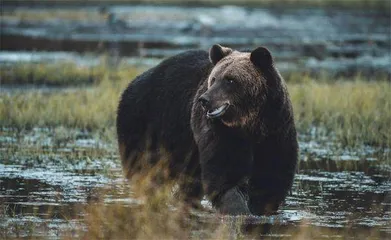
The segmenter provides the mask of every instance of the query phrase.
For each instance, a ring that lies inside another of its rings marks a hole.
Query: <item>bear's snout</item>
[[[211,106],[209,98],[206,94],[201,95],[198,99],[198,100],[203,108],[206,110],[209,110]]]

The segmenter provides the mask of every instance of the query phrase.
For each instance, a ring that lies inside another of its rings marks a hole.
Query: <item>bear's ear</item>
[[[211,47],[209,54],[210,61],[215,65],[223,58],[233,52],[231,48],[223,47],[220,45],[216,44]]]
[[[273,59],[270,52],[267,48],[263,47],[259,47],[257,48],[251,52],[250,59],[253,64],[258,67],[262,68],[269,67],[272,65],[273,65]]]

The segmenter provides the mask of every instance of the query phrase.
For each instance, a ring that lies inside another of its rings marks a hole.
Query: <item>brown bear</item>
[[[263,214],[274,214],[285,197],[292,184],[298,156],[298,145],[292,108],[285,82],[274,65],[272,56],[266,48],[260,47],[250,52],[241,52],[217,45],[213,45],[209,53],[199,50],[188,51],[166,59],[155,67],[145,72],[132,81],[122,95],[118,108],[117,123],[118,140],[123,167],[128,178],[141,169],[159,163],[160,159],[169,157],[169,167],[170,177],[178,179],[181,191],[187,196],[187,200],[199,200],[204,194],[221,213],[234,215]]]

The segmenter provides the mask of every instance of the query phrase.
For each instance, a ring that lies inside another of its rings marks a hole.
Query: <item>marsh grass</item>
[[[38,91],[33,91],[8,94],[2,94],[0,101],[0,110],[1,126],[7,126],[16,127],[20,129],[27,128],[49,126],[62,126],[87,129],[104,129],[115,124],[115,114],[119,98],[121,92],[132,78],[139,72],[134,69],[122,69],[112,74],[109,72],[102,73],[102,79],[95,85],[89,88],[77,89],[73,91],[55,92],[51,93]]]
[[[167,175],[162,174],[165,168],[159,165],[154,167],[151,171],[141,173],[134,177],[132,181],[131,188],[127,187],[130,193],[129,197],[136,200],[137,204],[106,204],[103,202],[97,202],[88,206],[85,210],[87,212],[85,222],[87,231],[82,233],[86,239],[153,239],[158,236],[162,239],[185,239],[188,234],[187,228],[188,224],[186,218],[188,211],[185,207],[183,201],[172,194],[174,183],[166,178]]]
[[[323,79],[315,79],[304,76],[300,80],[288,79],[288,86],[294,109],[296,121],[299,131],[305,133],[314,126],[319,127],[326,130],[326,134],[335,135],[338,141],[344,146],[356,147],[364,144],[386,148],[391,148],[391,131],[389,127],[389,121],[391,117],[391,99],[390,94],[391,86],[388,80],[367,81],[360,77],[350,80],[343,79],[330,81]],[[111,132],[115,124],[116,111],[120,95],[130,81],[139,74],[140,70],[125,66],[115,71],[111,71],[104,67],[96,70],[99,76],[99,81],[95,81],[90,87],[69,91],[43,92],[38,90],[8,93],[4,92],[0,98],[0,127],[15,127],[19,129],[38,127],[53,127],[60,126],[106,132],[110,140],[116,137]],[[48,77],[47,82],[55,82],[62,81],[54,71],[48,69],[49,73],[41,73]],[[83,72],[78,70],[74,72],[70,70],[70,76],[81,74],[83,76]]]
[[[106,16],[98,12],[100,11],[90,11],[74,9],[50,9],[50,12],[46,9],[35,9],[34,11],[23,9],[16,9],[12,11],[6,11],[2,12],[1,19],[8,20],[17,20],[22,22],[35,21],[58,20],[84,21],[86,20],[105,23],[106,19]],[[29,1],[30,4],[34,1]]]
[[[46,85],[47,86],[72,86],[87,85],[100,82],[111,70],[104,64],[100,64],[96,66],[81,66],[71,62],[62,62],[60,63],[29,63],[17,64],[9,66],[0,66],[0,84],[12,85],[21,84]],[[104,57],[102,57],[101,62],[105,61]]]
[[[296,122],[300,130],[304,131],[312,126],[324,127],[328,133],[335,133],[339,141],[345,146],[351,146],[356,147],[363,144],[385,147],[390,147],[391,133],[389,126],[389,119],[391,119],[391,96],[390,92],[391,88],[389,81],[384,80],[369,82],[359,79],[352,81],[339,81],[331,83],[323,82],[318,82],[311,80],[306,81],[301,84],[289,84],[289,89],[294,107]]]

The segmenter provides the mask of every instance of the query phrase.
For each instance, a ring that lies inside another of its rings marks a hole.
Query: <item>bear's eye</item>
[[[235,80],[228,78],[226,79],[225,79],[227,83],[231,84],[235,83]]]

